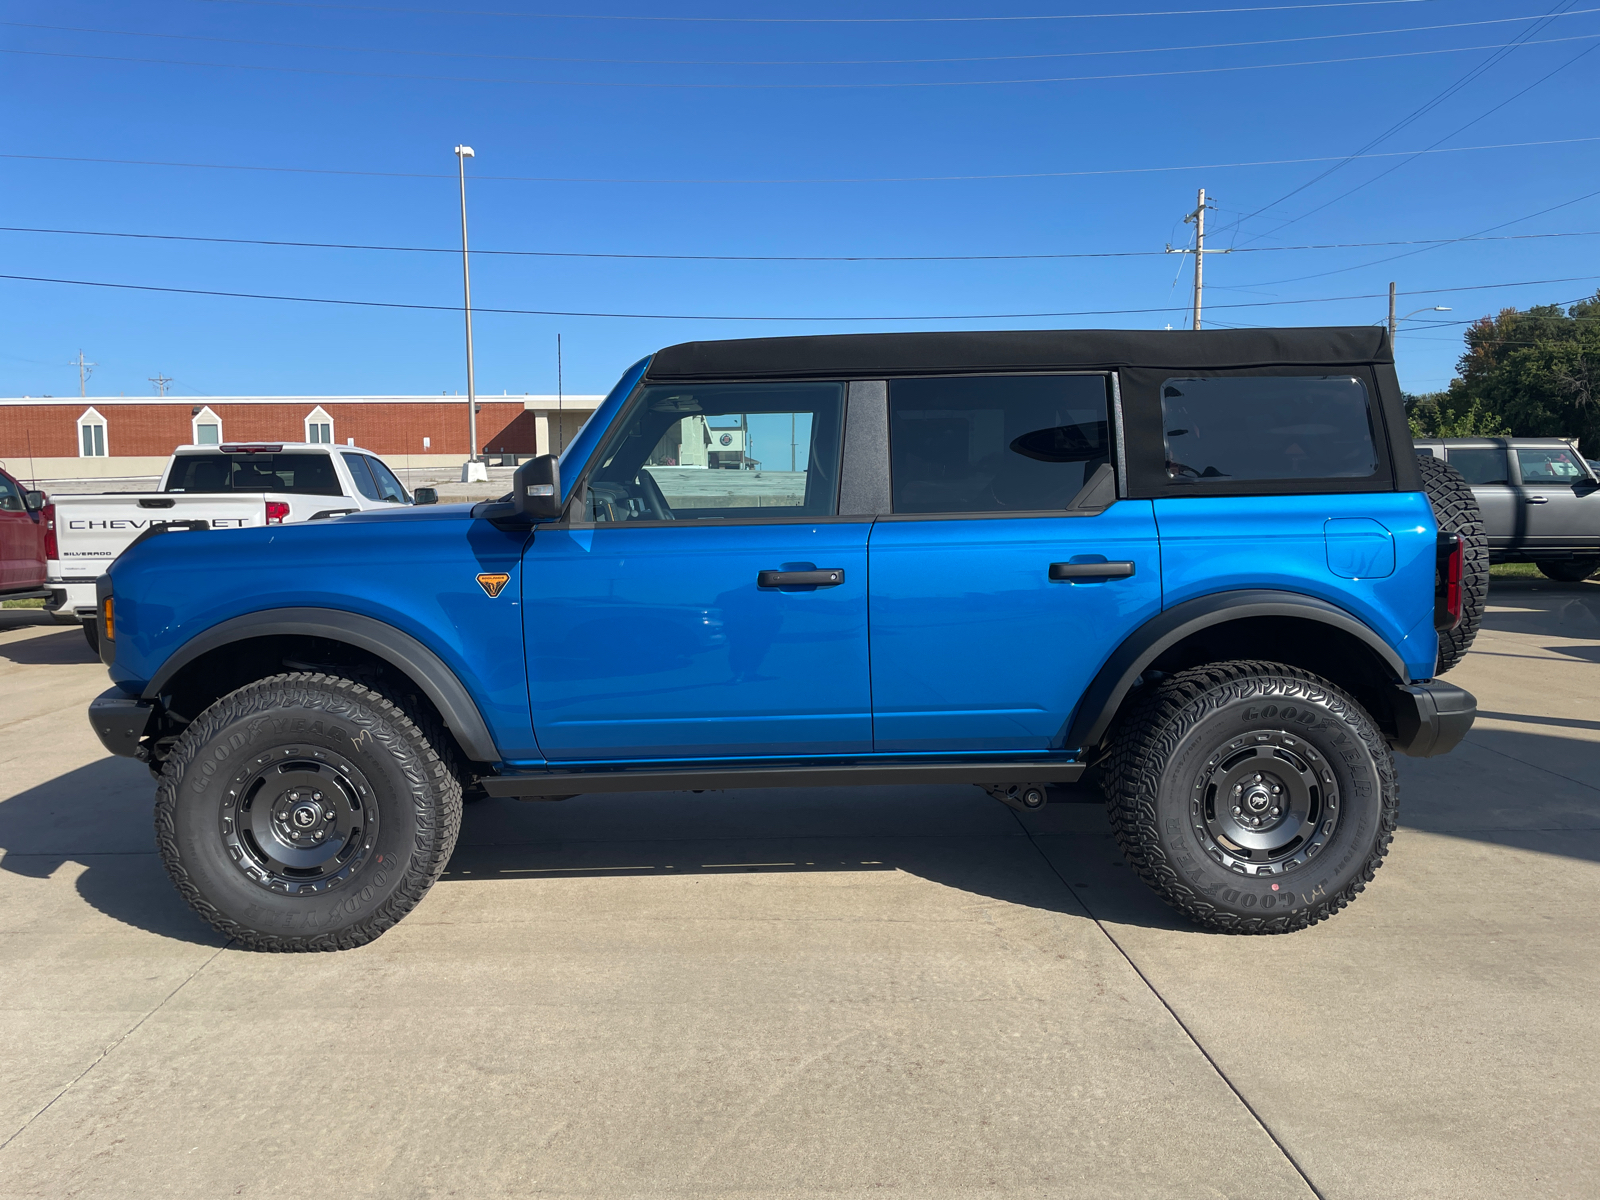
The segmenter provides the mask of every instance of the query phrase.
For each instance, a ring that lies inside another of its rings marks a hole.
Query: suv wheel
[[[1553,561],[1541,561],[1536,564],[1540,573],[1551,580],[1563,582],[1581,582],[1595,574],[1600,567],[1600,559],[1590,558]]]
[[[1116,732],[1102,777],[1114,831],[1131,865],[1160,896],[1199,924],[1234,933],[1282,933],[1324,920],[1353,900],[1381,865],[1397,823],[1398,796],[1391,752],[1378,728],[1357,702],[1331,683],[1295,667],[1261,662],[1228,662],[1182,671],[1151,686]]]
[[[1487,538],[1480,508],[1470,486],[1456,469],[1441,459],[1419,454],[1417,458],[1418,468],[1440,532],[1461,534],[1463,540],[1462,619],[1454,630],[1440,633],[1436,674],[1442,675],[1459,663],[1469,650],[1476,636],[1488,595],[1490,566]]]
[[[441,873],[454,846],[461,818],[461,787],[417,723],[387,697],[349,680],[318,673],[278,675],[243,687],[216,702],[184,731],[164,765],[157,792],[155,826],[162,861],[184,899],[217,930],[253,949],[273,951],[332,950],[357,947],[379,936],[415,907]]]

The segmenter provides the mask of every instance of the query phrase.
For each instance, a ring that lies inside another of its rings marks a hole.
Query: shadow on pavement
[[[74,625],[65,627],[57,626],[55,632],[41,633],[31,637],[0,640],[0,659],[21,665],[61,665],[99,662],[98,657],[89,647],[82,629]],[[56,624],[47,620],[33,624]],[[0,632],[8,627],[0,625]]]

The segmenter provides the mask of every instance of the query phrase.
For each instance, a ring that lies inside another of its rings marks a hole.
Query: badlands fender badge
[[[497,598],[509,580],[509,575],[502,573],[484,573],[476,576],[477,581],[490,598]]]

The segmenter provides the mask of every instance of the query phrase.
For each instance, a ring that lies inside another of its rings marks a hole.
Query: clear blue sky
[[[1459,238],[1507,223],[1495,235],[1600,231],[1600,151],[1597,139],[1600,50],[1491,111],[1600,40],[1599,0],[1420,0],[1228,13],[1029,20],[933,20],[1249,7],[1252,0],[938,0],[757,4],[720,0],[547,0],[563,16],[535,15],[542,0],[422,0],[333,4],[198,0],[37,0],[0,5],[5,154],[296,169],[269,171],[1,158],[0,225],[98,231],[451,248],[460,243],[453,145],[468,142],[471,234],[475,248],[627,254],[790,255],[964,255],[1147,252],[1190,243],[1182,218],[1202,185],[1216,201],[1209,245],[1250,247]],[[474,304],[486,308],[687,315],[669,320],[479,314],[476,323],[479,392],[554,391],[556,333],[563,334],[567,391],[603,392],[633,359],[687,339],[864,330],[1187,325],[1190,259],[1167,256],[973,262],[715,262],[475,256]],[[464,392],[460,313],[285,303],[0,280],[0,395],[76,394],[75,352],[98,362],[90,394],[151,394],[150,376],[165,372],[176,395]],[[1600,236],[1209,256],[1206,313],[1219,324],[1355,324],[1384,318],[1388,280],[1399,280],[1402,310],[1450,304],[1443,321],[1592,294],[1600,279],[1498,286],[1600,274]],[[0,274],[445,306],[460,304],[459,256],[0,232]],[[1443,386],[1459,351],[1460,326],[1414,323],[1399,343],[1401,381],[1413,391]],[[1504,147],[1353,161],[1284,200],[1336,162],[1220,165],[1350,155],[1487,63],[1487,68],[1369,152]],[[871,316],[866,322],[716,321],[707,316]],[[978,319],[973,315],[1155,309],[1115,315]]]

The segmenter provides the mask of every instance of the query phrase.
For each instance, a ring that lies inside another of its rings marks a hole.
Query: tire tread
[[[155,827],[157,847],[167,870],[183,899],[215,930],[251,949],[269,952],[338,951],[365,945],[392,927],[416,906],[446,868],[459,831],[462,811],[461,787],[454,772],[409,713],[381,692],[352,680],[319,672],[294,672],[268,677],[240,688],[216,702],[187,727],[163,765],[156,792]],[[201,894],[185,867],[179,850],[175,817],[179,783],[190,763],[217,733],[254,712],[289,706],[330,713],[371,732],[376,741],[392,748],[397,740],[429,782],[435,803],[418,807],[416,846],[398,887],[362,921],[335,931],[302,936],[265,933],[231,920]]]

